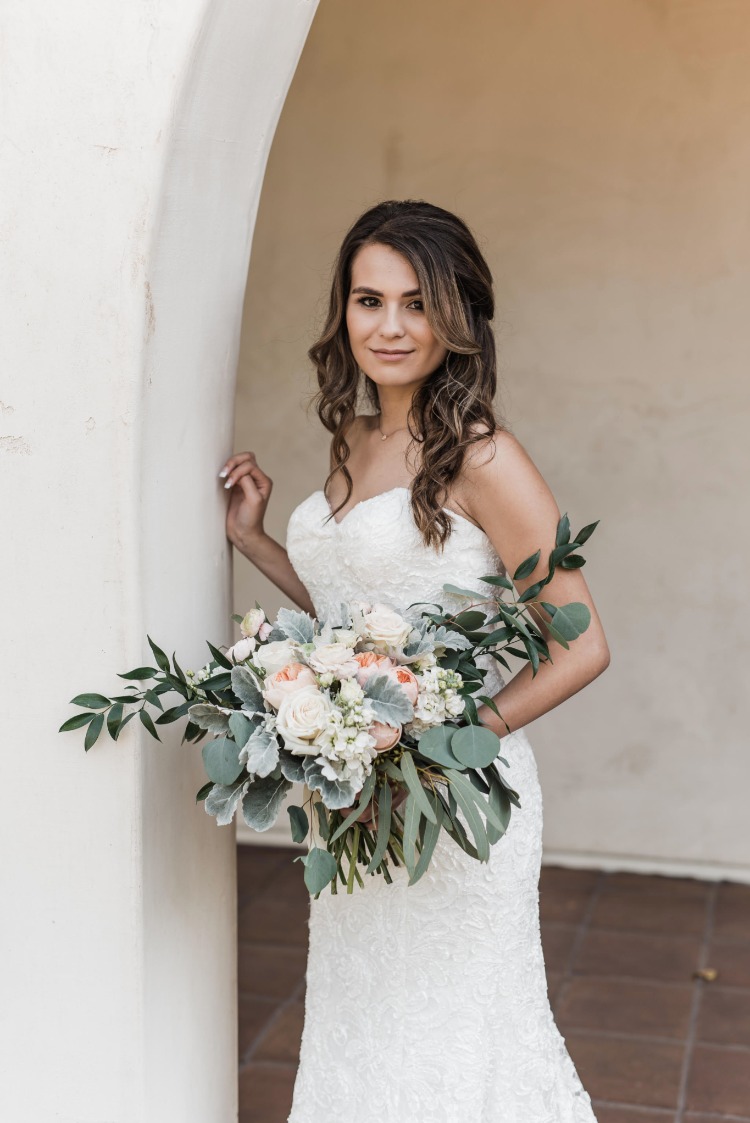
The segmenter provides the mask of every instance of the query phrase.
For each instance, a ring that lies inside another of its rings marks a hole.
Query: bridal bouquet
[[[404,613],[387,604],[358,601],[340,605],[340,625],[283,607],[271,623],[259,605],[236,620],[242,638],[225,652],[208,643],[212,658],[200,671],[185,671],[147,636],[157,667],[143,666],[118,676],[131,682],[123,695],[79,694],[71,702],[86,709],[62,724],[60,732],[86,727],[84,748],[91,748],[105,725],[113,741],[136,713],[149,733],[160,741],[157,727],[188,717],[182,741],[197,742],[210,735],[201,752],[208,781],[195,796],[220,825],[230,824],[239,809],[249,827],[263,832],[272,826],[293,783],[305,784],[308,794],[303,806],[288,807],[294,842],[310,841],[302,860],[309,892],[364,884],[361,871],[392,881],[389,865],[406,867],[410,886],[426,872],[441,831],[470,856],[483,862],[509,825],[512,804],[520,808],[518,793],[507,785],[498,767],[500,740],[478,717],[477,702],[485,703],[503,720],[493,699],[480,692],[486,672],[476,658],[485,653],[510,670],[505,653],[530,661],[533,675],[550,653],[539,625],[541,606],[549,616],[548,634],[565,648],[590,625],[590,612],[583,603],[554,606],[538,597],[558,566],[576,569],[585,563],[578,551],[599,523],[586,525],[572,541],[566,514],[560,520],[546,575],[513,600],[514,585],[506,576],[493,574],[478,579],[490,587],[480,591],[444,584],[442,590],[469,602],[454,615],[434,604],[418,613],[414,604]],[[540,560],[540,550],[517,567],[514,581],[530,576]],[[175,691],[183,701],[165,711],[160,696]],[[375,826],[366,826],[359,818],[369,809]],[[141,691],[135,683],[147,680],[155,684]],[[155,723],[145,704],[160,711]]]

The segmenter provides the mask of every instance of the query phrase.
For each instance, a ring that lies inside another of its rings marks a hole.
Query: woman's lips
[[[382,360],[388,362],[395,362],[404,359],[410,355],[413,351],[383,350],[373,349],[373,353]]]

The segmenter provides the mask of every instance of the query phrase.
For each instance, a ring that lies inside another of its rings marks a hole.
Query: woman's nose
[[[385,305],[384,313],[381,325],[381,333],[388,337],[401,336],[404,334],[401,309],[398,305],[390,306]]]

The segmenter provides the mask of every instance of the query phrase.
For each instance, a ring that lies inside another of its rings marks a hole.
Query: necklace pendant
[[[387,439],[387,435],[382,433],[381,440],[383,440]]]

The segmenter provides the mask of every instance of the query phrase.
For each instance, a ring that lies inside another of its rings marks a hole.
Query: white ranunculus
[[[320,674],[333,673],[336,678],[345,679],[354,676],[360,670],[360,665],[357,660],[353,658],[353,651],[350,646],[340,643],[332,643],[318,645],[306,656],[311,667]]]
[[[279,670],[286,665],[299,660],[299,652],[289,639],[266,643],[259,646],[255,654],[255,662],[261,666],[266,673],[272,673]]]
[[[369,612],[364,615],[364,620],[368,635],[377,645],[387,645],[395,647],[403,647],[412,629],[411,623],[387,605],[376,603]]]
[[[256,639],[249,637],[241,639],[230,648],[226,653],[228,658],[233,658],[236,663],[244,662],[253,652],[257,646]]]
[[[315,685],[308,685],[283,698],[276,716],[276,730],[283,739],[287,749],[296,755],[319,755],[321,748],[313,743],[327,727],[332,708],[329,698]]]
[[[244,617],[240,625],[241,634],[245,637],[254,637],[258,632],[261,626],[266,619],[264,610],[259,607],[248,612]]]

